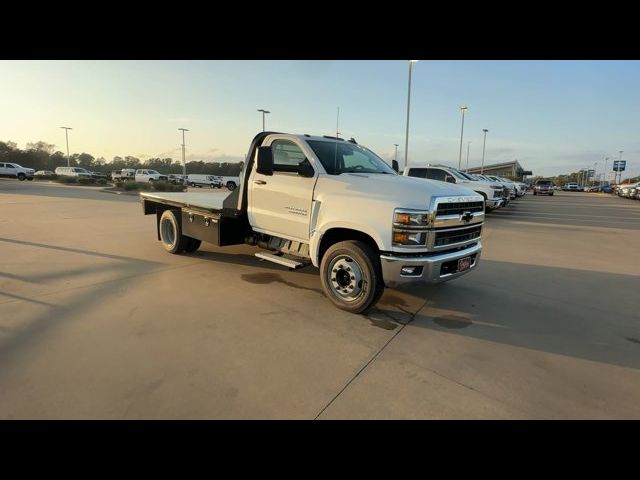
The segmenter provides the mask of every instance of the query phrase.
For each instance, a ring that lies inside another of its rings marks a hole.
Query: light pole
[[[73,129],[70,127],[66,127],[62,126],[59,128],[65,129],[66,140],[67,154],[67,167],[71,166],[70,165],[69,147],[68,136],[68,130],[69,130]]]
[[[405,144],[405,162],[404,166],[406,167],[408,164],[408,140],[409,130],[410,108],[411,87],[412,69],[412,64],[419,60],[409,60],[408,83],[407,111],[406,127]]]
[[[481,170],[481,174],[483,174],[483,170],[485,157],[486,136],[488,131],[488,129],[483,129],[484,134],[483,147],[482,159]]]
[[[185,132],[190,130],[184,128],[180,128],[177,130],[182,131],[182,140],[183,138],[182,147],[182,152],[183,170],[183,174],[186,178],[186,172],[185,151]]]
[[[398,148],[399,144],[394,144],[395,148],[395,153],[394,158],[397,163],[397,156]]]
[[[459,107],[462,114],[461,133],[460,144],[459,157],[459,161],[458,170],[462,169],[461,168],[461,162],[462,146],[463,140],[464,120],[465,113],[468,109],[467,105],[463,105]]]
[[[607,162],[609,158],[610,157],[605,157],[604,162],[603,179],[604,181],[608,183],[607,172]]]
[[[259,109],[256,111],[261,112],[262,112],[262,116],[263,132],[265,131],[265,116],[266,114],[270,114],[272,112],[263,109]]]
[[[469,158],[469,152],[471,141],[468,141],[467,155],[466,160],[466,167],[465,172],[468,172]]]

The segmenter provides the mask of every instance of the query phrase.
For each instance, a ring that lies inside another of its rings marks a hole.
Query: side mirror
[[[308,159],[305,158],[302,162],[299,163],[298,168],[298,175],[300,176],[309,178],[314,176],[315,172],[312,165],[311,164]]]
[[[450,175],[446,175],[445,177],[445,181],[449,183],[456,183],[454,177]]]
[[[392,163],[392,167],[395,172],[399,173],[399,166],[397,160],[393,160]]]
[[[257,166],[256,171],[261,174],[269,176],[273,176],[273,154],[271,146],[262,146],[258,148]]]

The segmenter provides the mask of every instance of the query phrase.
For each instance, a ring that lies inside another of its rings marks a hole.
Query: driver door
[[[275,137],[263,145],[272,147],[274,164],[272,176],[257,173],[255,164],[249,180],[249,209],[248,216],[251,226],[257,231],[304,242],[308,242],[310,237],[309,233],[311,210],[314,189],[318,176],[317,169],[312,177],[303,177],[298,174],[297,169],[298,165],[307,158],[302,146],[290,139]]]

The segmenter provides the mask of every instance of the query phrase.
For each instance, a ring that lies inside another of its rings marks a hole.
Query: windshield
[[[551,181],[539,181],[538,180],[537,185],[551,185]]]
[[[333,142],[327,141],[308,140],[307,142],[310,146],[328,173],[334,175],[338,175],[344,173],[365,173],[396,174],[396,172],[379,157],[371,151],[366,148],[359,145],[340,141]]]
[[[478,180],[469,175],[464,173],[464,172],[451,168],[451,173],[458,178],[465,180],[477,181]]]

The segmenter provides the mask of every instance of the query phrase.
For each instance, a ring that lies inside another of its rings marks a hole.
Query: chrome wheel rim
[[[329,284],[333,293],[339,298],[349,302],[354,301],[363,293],[364,277],[362,269],[358,263],[351,257],[347,255],[339,255],[332,260],[327,273],[329,276]]]
[[[161,235],[163,240],[165,244],[169,245],[173,245],[175,241],[175,231],[172,222],[165,218],[162,220],[161,229]]]

